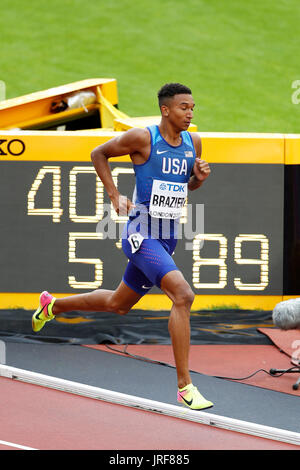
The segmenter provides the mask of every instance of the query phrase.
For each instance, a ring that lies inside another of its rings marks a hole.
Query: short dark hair
[[[173,97],[178,94],[192,94],[192,93],[191,89],[186,86],[179,83],[168,83],[161,87],[161,88],[158,92],[158,99],[160,108],[163,104],[165,104],[166,100]]]

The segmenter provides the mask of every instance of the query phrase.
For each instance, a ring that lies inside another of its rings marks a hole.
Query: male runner
[[[173,301],[168,326],[171,338],[177,373],[178,389],[177,400],[192,409],[202,409],[212,407],[213,403],[205,399],[192,384],[188,365],[190,341],[190,311],[194,298],[194,293],[175,263],[172,257],[177,241],[176,235],[181,211],[188,191],[198,189],[210,173],[209,164],[201,159],[202,147],[199,134],[187,132],[193,116],[194,102],[190,88],[177,83],[171,83],[163,86],[158,93],[158,97],[161,114],[161,123],[144,129],[136,128],[127,131],[94,149],[91,156],[95,169],[107,192],[117,214],[129,214],[129,219],[122,236],[122,248],[129,260],[123,279],[115,291],[100,289],[87,293],[56,299],[46,291],[41,294],[39,306],[32,318],[33,331],[38,331],[50,320],[62,312],[75,311],[105,311],[125,315],[155,284]],[[128,154],[132,160],[136,178],[136,186],[133,202],[125,196],[120,194],[114,184],[108,159]]]

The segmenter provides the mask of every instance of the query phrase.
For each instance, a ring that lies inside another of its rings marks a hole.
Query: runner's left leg
[[[36,332],[40,331],[46,323],[54,319],[56,315],[66,312],[73,311],[100,311],[111,312],[123,315],[129,312],[134,305],[138,302],[140,298],[150,290],[153,284],[149,280],[140,270],[129,261],[124,274],[123,279],[116,290],[98,289],[89,293],[72,295],[62,298],[57,298],[45,291],[41,293],[38,307],[32,317],[32,329]]]
[[[89,293],[78,294],[56,299],[51,312],[55,315],[65,312],[74,311],[98,311],[113,312],[124,316],[138,301],[142,296],[134,291],[122,281],[121,282],[116,290],[97,289]]]

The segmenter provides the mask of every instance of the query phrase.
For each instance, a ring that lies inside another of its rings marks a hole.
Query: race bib
[[[133,254],[134,253],[139,250],[140,247],[144,239],[144,237],[139,233],[133,233],[135,234],[131,234],[128,238],[128,240],[131,246],[131,250]]]
[[[153,217],[157,218],[170,219],[176,219],[180,217],[183,208],[186,200],[187,194],[187,183],[177,183],[166,181],[158,180],[154,180],[153,183],[151,196],[149,208],[149,214]]]

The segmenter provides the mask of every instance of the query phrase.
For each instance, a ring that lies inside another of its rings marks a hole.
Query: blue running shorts
[[[169,272],[175,270],[179,270],[172,257],[174,251],[177,243],[176,239],[165,240],[159,239],[144,238],[138,250],[133,254],[131,245],[127,239],[123,237],[122,242],[122,248],[129,261],[123,277],[123,282],[129,287],[140,295],[144,295],[155,285],[160,288],[163,276]]]

